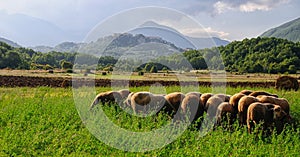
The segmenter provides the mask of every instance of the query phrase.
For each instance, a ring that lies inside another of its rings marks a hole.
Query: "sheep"
[[[192,94],[187,94],[189,95],[186,95],[181,104],[181,119],[186,120],[185,118],[188,118],[189,122],[193,123],[201,117],[203,116],[204,111],[204,107],[200,100],[200,97],[196,95]]]
[[[252,96],[246,96],[242,97],[239,101],[238,106],[238,112],[239,122],[241,125],[245,125],[246,123],[247,114],[247,110],[250,104],[255,103],[253,102],[257,102],[260,101],[256,98]]]
[[[268,103],[255,102],[250,105],[247,112],[247,124],[248,132],[251,133],[255,125],[260,124],[258,123],[263,122],[263,132],[264,132],[270,127],[274,124],[277,131],[277,133],[281,133],[281,132],[283,129],[283,119],[285,119],[286,115],[286,114],[281,108],[279,105],[276,105]]]
[[[199,100],[202,94],[199,92],[189,92],[185,94],[185,96],[192,95],[198,96],[199,98]]]
[[[229,101],[229,104],[232,106],[234,111],[233,112],[233,116],[235,116],[235,118],[238,112],[238,103],[241,98],[247,95],[241,93],[237,93],[232,96],[231,97]]]
[[[247,95],[251,94],[253,91],[251,90],[243,90],[239,92],[239,93]]]
[[[122,99],[124,99],[128,97],[128,96],[131,92],[127,89],[122,89],[118,91],[120,94]]]
[[[216,94],[213,96],[217,96],[221,98],[221,100],[222,98],[224,102],[229,102],[231,96],[230,95],[222,94]]]
[[[224,102],[224,100],[218,96],[214,96],[210,97],[207,101],[207,102],[205,106],[205,111],[207,112],[207,116],[210,118],[214,118],[215,117],[218,106],[223,102]]]
[[[277,97],[278,99],[278,95],[269,93],[264,91],[255,91],[250,94],[249,95],[249,96],[253,96],[256,97],[260,95],[263,95]]]
[[[200,96],[200,100],[204,106],[205,107],[207,102],[209,98],[213,96],[213,94],[211,93],[205,93]]]
[[[131,107],[131,98],[134,93],[135,92],[131,92],[123,102],[124,105],[125,103],[124,107]]]
[[[181,103],[185,96],[183,93],[179,92],[172,92],[174,93],[170,93],[166,95],[165,94],[165,98],[169,105],[164,108],[163,110],[168,113],[168,114],[172,116],[177,112],[180,107]]]
[[[167,104],[165,103],[167,102],[164,96],[158,95],[153,95],[152,93],[148,92],[137,92],[132,95],[130,100],[131,104],[131,106],[135,114],[136,114],[139,112],[145,113],[148,114],[154,111],[156,111],[157,114],[157,110]]]
[[[289,115],[290,113],[290,106],[288,102],[285,98],[278,98],[270,96],[259,96],[258,99],[261,103],[270,103],[278,105]]]
[[[232,114],[234,114],[234,110],[233,106],[228,103],[230,102],[223,102],[218,106],[216,114],[217,121],[217,125],[221,126],[225,126],[224,123],[224,122],[229,125],[232,125],[234,121]]]
[[[119,104],[122,99],[122,97],[120,93],[116,91],[106,91],[108,92],[103,92],[98,94],[94,99],[91,105],[90,104],[90,109],[94,108],[100,101],[103,105],[104,104],[107,102],[117,102]]]

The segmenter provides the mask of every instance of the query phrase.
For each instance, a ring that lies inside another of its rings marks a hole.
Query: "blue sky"
[[[193,18],[204,27],[205,30],[213,36],[215,36],[232,41],[247,38],[256,37],[265,31],[286,22],[300,17],[300,1],[296,0],[224,0],[220,1],[216,0],[165,0],[163,1],[155,0],[68,0],[0,0],[0,19],[14,15],[19,14],[43,20],[44,22],[48,23],[65,32],[71,32],[75,35],[64,38],[60,40],[79,41],[83,39],[86,34],[100,22],[109,17],[127,9],[146,6],[153,6],[164,7],[174,9],[184,13]],[[26,42],[12,33],[7,31],[6,27],[1,27],[4,23],[0,23],[0,33],[0,37],[5,37],[25,45],[33,46],[40,44],[47,44],[46,40],[40,43],[36,42]],[[178,30],[184,34],[190,34],[182,30]],[[24,25],[25,29],[30,29],[30,27]],[[201,35],[194,32],[194,36]],[[52,45],[56,42],[52,42],[47,45]]]

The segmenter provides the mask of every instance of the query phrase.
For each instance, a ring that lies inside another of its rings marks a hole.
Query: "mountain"
[[[13,47],[17,47],[15,48],[21,47],[21,46],[14,42],[10,40],[3,38],[0,37],[0,42],[4,42],[9,45]]]
[[[79,52],[91,54],[99,56],[112,56],[116,58],[123,57],[128,58],[136,58],[138,57],[146,59],[151,54],[150,58],[152,57],[165,56],[170,55],[176,53],[180,53],[187,49],[198,49],[209,48],[222,45],[227,45],[229,42],[216,37],[208,38],[194,38],[182,35],[182,34],[173,28],[158,24],[152,21],[148,21],[136,28],[126,33],[109,35],[87,43],[83,43],[65,42],[53,47],[46,46],[42,46],[32,47],[31,48],[37,51],[46,52],[52,51],[71,52]]]
[[[0,33],[2,37],[8,38],[14,41],[16,41],[22,45],[26,46],[43,45],[54,45],[63,41],[68,41],[69,37],[69,34],[68,34],[63,30],[54,24],[44,20],[26,15],[22,14],[9,14],[3,11],[0,11],[0,22],[1,20],[0,29]]]
[[[86,44],[81,43],[69,42],[65,42],[61,43],[53,47],[47,46],[42,46],[28,47],[36,51],[43,52],[57,51],[58,52],[77,52],[80,47],[81,46]]]
[[[81,43],[65,42],[53,47],[44,46],[30,47],[34,50],[44,52],[54,51],[69,52],[79,52],[91,54],[98,56],[112,56],[116,58],[122,57],[123,58],[142,58],[142,60],[146,60],[157,57],[170,55],[176,53],[182,53],[185,49],[180,48],[169,42],[159,37],[149,37],[139,34],[134,35],[129,33],[124,33],[120,34],[114,34],[109,36],[103,37],[89,43]]]
[[[179,47],[186,49],[188,48],[197,49],[209,48],[217,46],[225,45],[229,44],[229,41],[223,40],[219,38],[215,37],[209,38],[198,38],[186,36],[182,34],[173,28],[158,24],[152,21],[148,21],[136,28],[130,31],[129,32],[133,34],[142,34],[148,36],[156,36],[160,37],[165,40],[170,42]]]
[[[271,29],[265,32],[260,36],[264,37],[273,37],[287,39],[294,42],[299,42],[300,40],[300,18],[298,18],[296,19],[291,21],[283,24],[277,27]]]

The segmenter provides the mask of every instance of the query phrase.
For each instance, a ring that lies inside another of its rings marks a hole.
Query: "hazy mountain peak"
[[[18,47],[16,48],[21,47],[20,45],[10,40],[3,38],[0,37],[0,42],[3,42],[13,47]]]
[[[135,34],[143,34],[147,36],[156,36],[161,38],[172,43],[178,47],[185,49],[189,48],[194,49],[198,49],[209,48],[217,46],[226,45],[230,42],[216,37],[208,38],[198,38],[186,36],[180,33],[180,32],[173,28],[163,25],[161,25],[153,21],[147,21],[141,25],[139,25],[141,26],[130,31],[130,33]]]
[[[51,51],[74,52],[79,52],[91,54],[98,56],[112,56],[118,58],[122,56],[128,58],[140,59],[141,60],[158,57],[160,56],[169,55],[176,53],[180,53],[184,51],[183,49],[177,47],[173,44],[159,37],[149,37],[142,34],[121,33],[123,34],[115,34],[108,36],[102,37],[95,41],[88,43],[83,43],[65,42],[58,45],[54,47],[40,46],[32,48],[37,51],[47,52]]]
[[[156,26],[162,26],[157,23],[153,21],[147,21],[141,25],[139,26],[142,27],[148,27],[151,26],[149,27]]]
[[[68,36],[65,32],[65,31],[60,28],[56,25],[48,21],[38,18],[19,13],[15,14],[9,14],[5,12],[0,12],[0,18],[1,22],[0,27],[0,34],[25,46],[36,45],[54,45],[62,41],[67,40]]]

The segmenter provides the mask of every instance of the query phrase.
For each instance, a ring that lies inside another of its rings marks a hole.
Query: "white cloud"
[[[225,12],[229,10],[233,10],[233,7],[231,6],[232,5],[224,2],[219,1],[217,2],[213,5],[215,10],[215,13],[220,14]]]
[[[223,39],[227,39],[230,34],[227,32],[217,30],[211,27],[206,27],[197,21],[195,21],[187,16],[184,16],[178,19],[172,19],[157,21],[156,22],[162,25],[164,25],[172,28],[176,30],[182,34],[185,35],[192,37],[219,37]]]
[[[219,37],[223,39],[226,39],[228,37],[229,33],[221,31],[215,30],[214,29],[210,27],[205,27],[207,28],[187,28],[179,30],[182,34],[184,34],[188,36],[195,37]]]
[[[224,1],[218,1],[213,5],[215,14],[219,14],[223,13],[227,11],[234,10],[244,12],[263,11],[268,11],[282,4],[285,4],[290,2],[290,0],[249,0],[245,1],[237,0],[230,0],[232,1],[226,0],[222,0]]]

